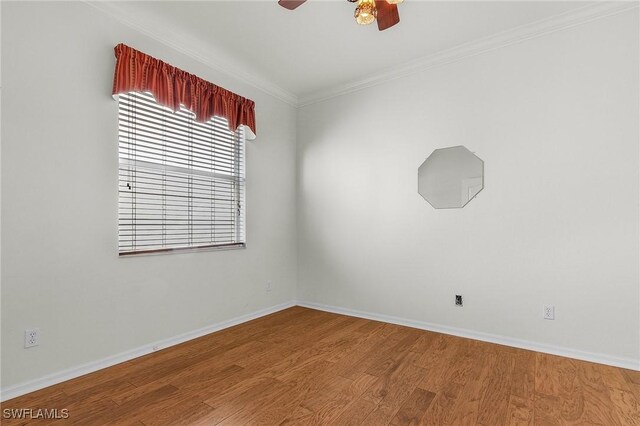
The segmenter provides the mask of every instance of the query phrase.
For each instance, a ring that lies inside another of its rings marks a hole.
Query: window
[[[119,254],[123,255],[169,251],[177,249],[243,247],[245,242],[244,165],[244,132],[241,125],[236,132],[229,132],[226,119],[215,117],[205,123],[196,122],[193,113],[183,108],[175,113],[156,102],[150,93],[130,92],[119,95]]]

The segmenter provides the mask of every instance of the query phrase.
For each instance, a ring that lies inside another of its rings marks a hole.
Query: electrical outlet
[[[463,305],[463,300],[462,295],[455,295],[455,305],[458,306],[462,307]]]
[[[266,283],[266,292],[271,292],[272,290],[272,281],[270,280],[269,279]]]
[[[555,307],[552,305],[544,305],[543,310],[543,318],[549,320],[554,320],[555,318]]]
[[[39,335],[40,329],[38,328],[32,328],[34,329],[29,329],[25,330],[24,337],[24,348],[28,348],[36,346],[40,345],[39,344]]]

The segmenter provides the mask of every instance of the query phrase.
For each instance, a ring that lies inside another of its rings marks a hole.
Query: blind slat
[[[166,108],[156,104],[152,96],[145,93],[127,93],[119,96],[119,246],[120,254],[133,254],[137,252],[152,252],[183,248],[226,246],[234,247],[245,242],[244,217],[244,136],[241,130],[230,132],[224,119],[216,117],[205,124],[196,122],[192,113],[183,109],[175,113]]]

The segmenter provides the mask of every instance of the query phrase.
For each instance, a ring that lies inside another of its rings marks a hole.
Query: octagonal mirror
[[[484,187],[484,162],[464,146],[456,146],[434,150],[418,169],[418,193],[436,209],[461,208],[468,204]]]

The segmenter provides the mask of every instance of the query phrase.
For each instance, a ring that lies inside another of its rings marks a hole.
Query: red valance
[[[230,130],[235,131],[240,124],[246,126],[252,131],[247,134],[247,139],[254,139],[256,132],[254,102],[200,78],[143,53],[123,44],[118,44],[115,48],[116,63],[113,87],[113,95],[130,92],[151,92],[158,103],[177,111],[181,105],[194,113],[197,121],[206,122],[214,116],[222,117],[227,119]]]

